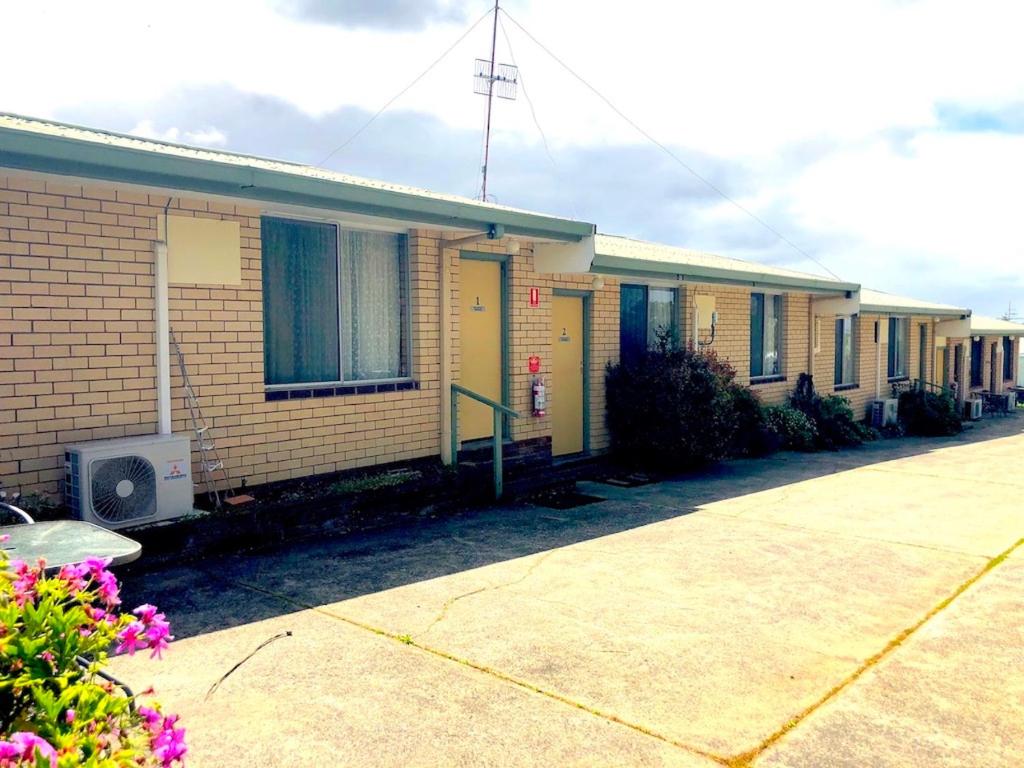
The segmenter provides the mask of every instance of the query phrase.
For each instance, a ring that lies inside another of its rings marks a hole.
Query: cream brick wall
[[[262,316],[259,209],[200,199],[178,199],[101,186],[84,186],[12,176],[0,179],[0,479],[8,487],[55,492],[63,473],[62,446],[75,441],[151,433],[156,431],[153,246],[165,205],[172,214],[239,221],[242,239],[242,286],[171,285],[170,319],[186,357],[192,381],[233,482],[258,483],[437,454],[439,442],[439,291],[437,239],[412,233],[409,242],[414,376],[419,390],[315,399],[266,402],[263,383]],[[172,427],[175,432],[190,431],[179,376],[172,376]]]
[[[858,343],[858,388],[840,393],[850,399],[857,418],[866,418],[868,404],[878,396],[885,398],[892,397],[892,387],[888,375],[888,326],[882,325],[878,345],[874,341],[875,323],[887,319],[885,316],[861,314],[857,320]],[[926,336],[926,344],[924,364],[924,379],[936,384],[934,368],[935,350],[934,321],[929,317],[921,316],[909,316],[909,356],[907,370],[909,379],[921,378],[920,339],[923,325]]]
[[[1011,379],[1003,379],[1003,336],[981,336],[983,353],[982,362],[982,384],[978,386],[970,386],[970,359],[966,358],[964,364],[964,380],[969,392],[977,393],[985,390],[999,392],[1005,391],[1009,387],[1015,385],[1019,372],[1020,338],[1013,340],[1012,355],[1013,375]],[[953,378],[953,357],[956,344],[963,344],[966,356],[970,354],[972,338],[952,338],[947,338],[947,347],[950,351],[950,384]],[[992,360],[992,344],[996,345],[996,361],[995,382],[992,381],[990,364]]]
[[[165,214],[237,221],[241,232],[242,282],[240,286],[173,284],[169,288],[170,322],[181,343],[193,384],[233,483],[255,484],[439,454],[441,361],[440,232],[414,229],[409,236],[413,373],[418,390],[267,402],[264,383],[260,206],[240,206],[201,197],[181,199],[110,186],[82,186],[34,177],[0,176],[0,479],[6,487],[56,492],[63,474],[62,447],[71,442],[156,432],[153,246],[158,237],[158,219]],[[606,449],[604,365],[618,357],[618,283],[610,279],[600,291],[592,291],[591,276],[535,275],[529,243],[508,260],[510,405],[524,415],[511,426],[515,441],[550,437],[550,417],[533,418],[528,356],[540,355],[549,395],[549,409],[558,407],[558,385],[551,377],[551,299],[555,287],[589,292],[591,333],[590,400],[590,448],[596,452]],[[177,367],[172,360],[172,429],[183,434],[191,430]],[[454,382],[460,369],[458,313],[454,310],[450,332]],[[450,266],[451,306],[458,307],[458,258]],[[540,308],[528,308],[528,288],[540,288]],[[479,244],[473,249],[504,253],[505,242]]]
[[[783,306],[782,372],[783,380],[766,383],[751,383],[750,378],[750,303],[751,289],[738,287],[711,285],[687,285],[683,291],[682,341],[689,344],[693,337],[693,319],[697,295],[713,295],[718,315],[718,325],[714,342],[705,348],[714,351],[736,369],[738,383],[751,386],[765,404],[784,403],[795,386],[799,374],[807,369],[808,362],[810,295],[802,293],[784,293]],[[701,329],[701,338],[706,340],[706,329]]]

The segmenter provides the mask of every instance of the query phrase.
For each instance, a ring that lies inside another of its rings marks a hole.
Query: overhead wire
[[[551,58],[602,101],[617,115],[641,135],[661,150],[682,168],[726,201],[745,214],[805,258],[816,264],[837,280],[842,279],[821,261],[802,248],[766,221],[736,200],[683,160],[674,152],[628,116],[606,96],[533,35],[505,9],[501,7],[500,12],[510,20],[518,29]]]
[[[322,166],[335,155],[349,145],[360,135],[382,114],[392,105],[420,81],[453,50],[494,11],[490,8],[469,27],[423,71],[384,104],[352,134],[316,164]]]
[[[512,63],[518,71],[518,82],[528,106],[532,119],[541,139],[545,153],[555,172],[563,189],[568,191],[569,187],[565,183],[561,170],[552,153],[545,133],[538,118],[533,102],[528,93],[523,74],[517,63],[510,38],[504,24],[499,14],[499,25],[506,43]],[[568,200],[573,218],[577,218],[576,205],[570,192]]]

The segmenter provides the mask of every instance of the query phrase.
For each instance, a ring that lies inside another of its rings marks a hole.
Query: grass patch
[[[409,470],[402,470],[390,472],[365,475],[358,477],[342,479],[332,484],[329,489],[332,494],[341,495],[349,495],[386,489],[400,486],[416,478],[419,473]]]

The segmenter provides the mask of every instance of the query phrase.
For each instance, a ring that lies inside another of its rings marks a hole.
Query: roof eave
[[[964,319],[970,316],[970,311],[966,309],[954,308],[942,308],[912,307],[893,305],[869,304],[862,302],[860,311],[864,314],[884,314],[918,316],[930,316],[947,318]]]
[[[595,232],[595,225],[545,215],[477,206],[472,203],[437,199],[394,190],[380,189],[334,180],[303,176],[244,165],[162,153],[0,127],[0,166],[5,168],[225,196],[263,202],[298,205],[408,221],[435,227],[479,230],[500,224],[506,234],[532,238],[577,241]]]
[[[859,290],[860,285],[822,279],[793,277],[753,272],[742,272],[626,257],[597,254],[590,271],[611,276],[659,279],[671,279],[680,282],[719,284],[821,294],[849,294]]]

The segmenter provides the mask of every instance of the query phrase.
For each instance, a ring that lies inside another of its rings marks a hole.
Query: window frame
[[[1003,349],[1003,379],[1004,383],[1008,381],[1014,381],[1013,362],[1013,352],[1014,346],[1013,337],[1009,336],[1004,336],[1002,341]]]
[[[969,385],[971,388],[984,387],[984,337],[970,338],[970,355]],[[977,347],[978,355],[974,354]]]
[[[332,387],[374,387],[378,385],[397,384],[415,381],[414,350],[412,335],[413,301],[411,275],[411,254],[408,229],[365,226],[335,218],[311,216],[279,211],[265,211],[260,214],[261,224],[264,219],[277,219],[292,222],[332,225],[335,229],[337,286],[335,291],[338,303],[338,328],[339,380],[269,384],[264,380],[264,392],[275,392],[295,390],[313,390]],[[404,267],[400,264],[400,294],[406,297],[404,318],[399,319],[403,336],[401,344],[409,372],[405,376],[371,379],[344,379],[344,362],[347,349],[342,320],[342,240],[341,233],[345,230],[359,232],[393,234],[399,236],[401,250],[400,259],[404,260]],[[263,340],[264,372],[266,368],[267,346],[265,335]],[[261,265],[264,257],[262,238],[260,244]],[[261,296],[265,290],[261,275]]]
[[[858,386],[858,328],[857,315],[840,315],[835,317],[834,332],[836,336],[836,348],[834,352],[834,369],[841,372],[839,377],[834,376],[833,389],[838,390],[850,389]],[[849,326],[851,348],[850,367],[848,377],[842,362],[842,347],[839,341],[839,322]]]
[[[755,296],[762,296],[762,304],[760,338],[762,374],[753,375],[753,336],[749,340],[749,348],[748,359],[751,384],[767,383],[785,380],[785,346],[787,314],[785,304],[785,293],[780,291],[760,290],[762,291],[751,291],[750,296],[751,311]],[[763,374],[764,357],[765,315],[764,306],[770,297],[773,301],[778,297],[778,336],[777,341],[778,373]]]
[[[671,331],[672,335],[672,348],[678,348],[680,341],[680,321],[681,293],[678,286],[653,283],[632,283],[622,282],[619,288],[619,307],[620,311],[619,324],[619,355],[620,363],[627,355],[622,354],[626,347],[623,343],[623,329],[621,309],[622,305],[622,289],[643,289],[644,295],[644,314],[645,340],[642,352],[649,352],[654,348],[650,336],[651,307],[650,294],[651,289],[671,291],[673,307]],[[636,354],[631,351],[629,355]]]
[[[905,380],[910,378],[910,340],[911,324],[909,316],[892,316],[888,318],[887,339],[887,381],[892,382]],[[901,324],[904,330],[902,346],[896,346],[899,361],[902,362],[902,371],[894,371],[893,366],[893,360],[894,356],[893,347],[894,332],[893,334],[894,323]]]

